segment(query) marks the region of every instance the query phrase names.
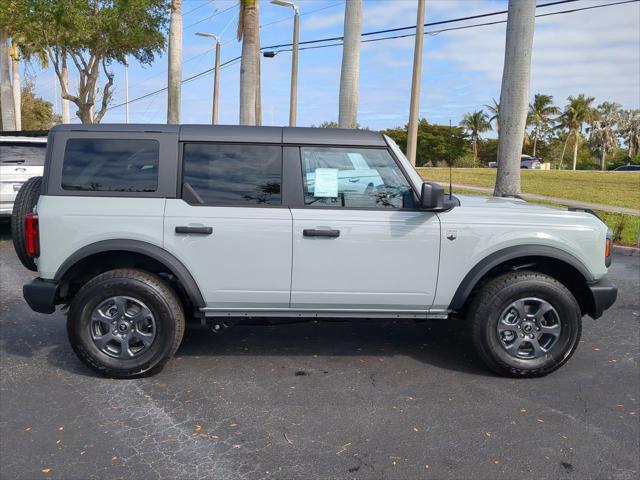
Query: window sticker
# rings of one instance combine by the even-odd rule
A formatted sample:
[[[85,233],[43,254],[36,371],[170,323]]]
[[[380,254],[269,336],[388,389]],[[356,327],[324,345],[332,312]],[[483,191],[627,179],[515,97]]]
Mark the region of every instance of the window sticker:
[[[338,169],[330,168],[316,168],[315,173],[314,190],[313,197],[329,197],[334,198],[338,197]]]

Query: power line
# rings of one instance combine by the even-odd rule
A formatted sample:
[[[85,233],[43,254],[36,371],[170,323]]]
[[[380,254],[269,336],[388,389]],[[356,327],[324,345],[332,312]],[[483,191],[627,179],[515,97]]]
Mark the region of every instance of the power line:
[[[200,53],[186,59],[181,63],[184,65],[202,57],[214,51],[215,47],[207,49]],[[320,11],[335,7],[336,6],[344,4],[344,1],[343,1],[316,9],[300,13],[300,16],[313,14]],[[141,84],[151,79],[158,78],[166,74],[164,74],[150,75],[150,76],[135,82],[130,85],[130,88]],[[273,25],[292,18],[294,17],[291,16],[260,25],[260,29],[270,27]],[[237,11],[231,18],[220,34],[221,38],[238,14]],[[222,43],[222,46],[226,45],[235,41],[235,37]],[[214,0],[210,0],[210,2]]]
[[[536,18],[551,16],[576,12],[618,5],[638,2],[639,0],[624,0],[617,2],[573,9],[536,15]],[[508,20],[496,20],[498,21],[480,23],[456,27],[451,27],[438,30],[425,31],[424,34],[434,36],[441,33],[451,31],[461,30],[478,27],[488,26],[506,23]],[[397,39],[415,36],[415,33],[410,33],[406,34],[398,35],[363,40],[360,42],[365,43]],[[317,49],[343,45],[343,42],[337,42],[335,43],[305,47],[301,47],[300,50]],[[282,49],[275,52],[284,52],[291,51],[291,49]],[[269,47],[263,47],[266,49]]]
[[[572,9],[536,15],[536,18],[577,12],[619,5],[639,2],[640,0],[625,0],[616,2]],[[488,22],[457,27],[453,27],[432,31],[426,31],[424,35],[436,35],[443,32],[466,29],[499,24],[506,23],[506,19],[492,22]],[[471,18],[484,18],[507,13],[507,11],[500,11],[468,17],[440,21],[424,25],[439,25],[467,20]],[[106,111],[124,106],[127,103],[132,103],[157,94],[167,90],[167,86],[130,100],[110,107]],[[382,41],[415,36],[415,33],[407,33],[409,34],[398,35],[362,40],[363,43]],[[210,68],[182,80],[182,84],[192,81],[205,75],[212,72],[215,68]],[[365,33],[361,36],[378,34],[415,28],[415,26],[412,26]],[[343,41],[330,44],[313,46],[311,47],[301,47],[300,50],[324,48],[343,45]],[[344,39],[343,37],[335,37],[302,42],[300,44],[310,44]],[[563,0],[536,6],[538,8],[568,3],[572,3],[579,0]],[[220,68],[231,66],[241,59],[241,55],[221,64]],[[289,47],[293,44],[284,44],[277,46],[272,46],[262,47],[261,50],[271,49],[281,47]],[[278,50],[280,51],[289,51],[290,50]]]
[[[445,20],[435,22],[425,23],[424,26],[427,27],[470,20],[505,14],[508,13],[508,10],[504,10],[487,13]],[[401,27],[362,33],[361,36],[363,37],[406,30],[415,29],[417,25],[413,25],[409,26]],[[334,37],[329,37],[325,38],[299,42],[300,45],[307,44],[321,43],[331,41],[342,40],[344,36],[338,36]],[[553,2],[537,5],[537,8],[541,8],[558,5],[576,2],[580,0],[559,0]],[[277,49],[283,47],[292,46],[291,42],[286,44],[274,45],[262,47],[263,50],[270,49]]]
[[[215,10],[213,14],[202,19],[192,23],[183,28],[186,30],[194,26],[211,19],[228,11],[232,9],[237,7],[239,5],[236,3],[225,9],[219,11]]]
[[[207,0],[200,5],[191,9],[183,14],[183,17],[190,14],[195,11],[207,5],[212,3],[215,0]]]

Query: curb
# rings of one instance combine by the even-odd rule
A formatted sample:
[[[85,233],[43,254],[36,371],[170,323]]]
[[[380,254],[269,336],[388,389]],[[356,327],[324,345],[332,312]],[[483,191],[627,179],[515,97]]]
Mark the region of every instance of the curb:
[[[629,256],[633,256],[635,257],[640,256],[640,248],[636,247],[622,246],[618,245],[614,245],[613,248],[614,253],[618,255]]]

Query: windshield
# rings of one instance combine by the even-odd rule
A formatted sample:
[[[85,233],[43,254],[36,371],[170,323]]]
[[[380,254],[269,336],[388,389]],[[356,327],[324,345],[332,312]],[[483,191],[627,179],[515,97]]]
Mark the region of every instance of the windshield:
[[[43,166],[46,152],[46,143],[35,145],[13,144],[0,144],[0,163],[4,165],[7,164],[17,164],[27,166]]]

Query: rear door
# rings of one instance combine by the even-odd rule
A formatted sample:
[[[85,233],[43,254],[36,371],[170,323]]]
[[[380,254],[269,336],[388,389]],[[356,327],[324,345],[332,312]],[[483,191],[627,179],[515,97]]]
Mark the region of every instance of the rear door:
[[[290,296],[292,243],[292,218],[289,209],[282,203],[282,149],[281,145],[236,144],[208,142],[186,142],[182,148],[182,167],[181,198],[166,200],[164,235],[165,248],[182,261],[192,274],[204,296],[209,312],[235,310],[255,310],[288,308]]]
[[[413,313],[424,313],[433,303],[437,277],[440,235],[440,224],[436,214],[416,209],[417,196],[395,159],[386,148],[301,146],[298,157],[303,181],[303,198],[298,208],[292,208],[293,222],[293,263],[291,307],[297,309],[326,310],[336,312],[356,312],[381,311]]]

